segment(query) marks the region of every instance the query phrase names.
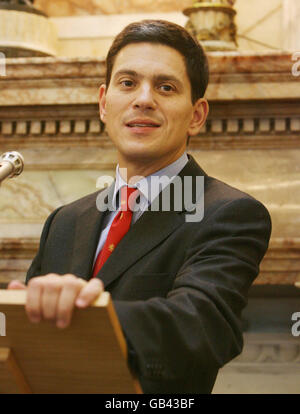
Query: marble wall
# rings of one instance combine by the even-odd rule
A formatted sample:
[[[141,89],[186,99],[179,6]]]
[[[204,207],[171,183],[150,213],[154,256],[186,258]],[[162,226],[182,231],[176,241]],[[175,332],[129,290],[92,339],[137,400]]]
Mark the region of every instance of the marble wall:
[[[113,175],[116,164],[116,152],[106,133],[101,128],[97,105],[99,85],[103,82],[105,73],[104,62],[100,59],[77,59],[33,58],[29,59],[12,59],[7,62],[6,77],[0,78],[0,151],[19,150],[25,156],[25,172],[14,180],[8,180],[1,186],[0,213],[0,251],[5,254],[4,262],[0,263],[0,277],[8,279],[16,274],[16,258],[29,260],[33,255],[33,247],[37,245],[43,222],[53,209],[95,191],[97,178],[102,174]],[[253,195],[264,203],[271,213],[273,224],[271,247],[262,264],[258,284],[268,283],[293,284],[300,275],[299,260],[300,241],[299,194],[300,172],[299,168],[300,148],[300,105],[296,104],[300,95],[300,82],[291,74],[292,58],[290,54],[267,54],[209,53],[211,77],[207,95],[210,105],[210,117],[200,134],[190,140],[189,150],[208,173]],[[17,276],[22,279],[26,270],[26,265],[17,269]]]
[[[184,9],[192,5],[192,0],[175,1],[167,0],[158,0],[154,1],[144,0],[113,1],[109,0],[101,1],[90,0],[84,1],[55,0],[50,2],[43,0],[36,0],[36,5],[48,13],[58,30],[59,36],[59,42],[57,56],[68,56],[72,57],[81,56],[98,57],[105,56],[114,36],[129,23],[146,18],[161,18],[185,25],[187,18],[181,13]],[[268,51],[283,50],[287,47],[285,39],[290,36],[290,31],[294,29],[294,25],[283,25],[283,2],[295,0],[243,0],[236,0],[235,7],[237,14],[235,19],[238,29],[238,46],[240,51]]]
[[[283,0],[283,29],[286,34],[283,40],[284,44],[284,48],[287,50],[300,51],[300,23],[299,25],[300,17],[300,2],[297,0]]]
[[[64,0],[51,0],[51,3],[47,0],[36,0],[34,5],[51,16],[61,16],[82,15],[105,14],[122,14],[133,13],[158,12],[180,11],[187,7],[191,6],[194,0],[114,0]]]

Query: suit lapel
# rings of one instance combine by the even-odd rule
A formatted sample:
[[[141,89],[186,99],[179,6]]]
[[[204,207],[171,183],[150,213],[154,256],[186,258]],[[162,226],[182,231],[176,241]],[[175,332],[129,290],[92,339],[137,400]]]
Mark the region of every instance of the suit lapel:
[[[89,280],[91,275],[94,258],[101,231],[103,219],[105,215],[104,207],[111,198],[114,189],[115,181],[109,187],[104,189],[101,193],[101,202],[96,204],[96,196],[100,194],[100,193],[95,194],[95,197],[90,198],[88,205],[78,215],[76,223],[74,243],[71,264],[71,273],[75,274],[80,277],[86,280]]]
[[[105,263],[98,274],[104,284],[105,288],[119,277],[130,267],[165,239],[181,225],[185,222],[185,215],[182,214],[185,210],[178,212],[172,210],[172,192],[171,195],[171,211],[146,211],[135,224],[131,227],[129,232],[125,235],[109,258]],[[189,176],[194,177],[203,175],[206,176],[206,174],[189,154],[189,161],[179,174],[183,182],[183,176]]]
[[[150,251],[157,245],[167,237],[181,225],[182,225],[183,221],[179,214],[175,212],[159,212],[146,211],[123,238],[119,243],[113,253],[105,263],[98,274],[104,284],[105,288],[120,276],[131,266]]]

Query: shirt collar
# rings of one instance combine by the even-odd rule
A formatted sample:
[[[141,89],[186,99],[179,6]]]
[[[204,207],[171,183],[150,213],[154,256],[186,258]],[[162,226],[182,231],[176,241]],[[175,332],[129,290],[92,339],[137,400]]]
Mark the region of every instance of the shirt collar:
[[[140,193],[144,196],[148,203],[149,206],[158,195],[169,183],[184,167],[188,161],[188,157],[185,151],[177,160],[160,170],[139,180],[134,186],[130,185],[128,187],[134,187],[139,189]],[[121,177],[119,170],[119,163],[116,168],[116,179],[113,197],[113,205],[116,210],[117,208],[117,196],[120,189],[124,186],[128,185],[126,181]],[[166,177],[163,181],[161,180],[159,186],[151,186],[151,177]]]

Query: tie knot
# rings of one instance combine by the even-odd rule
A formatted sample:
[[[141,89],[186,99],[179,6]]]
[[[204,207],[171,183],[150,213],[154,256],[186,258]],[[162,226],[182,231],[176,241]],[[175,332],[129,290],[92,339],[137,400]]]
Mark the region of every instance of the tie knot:
[[[137,196],[138,196],[138,189],[134,187],[123,186],[121,189],[121,209],[122,211],[126,211],[130,210],[133,211]]]

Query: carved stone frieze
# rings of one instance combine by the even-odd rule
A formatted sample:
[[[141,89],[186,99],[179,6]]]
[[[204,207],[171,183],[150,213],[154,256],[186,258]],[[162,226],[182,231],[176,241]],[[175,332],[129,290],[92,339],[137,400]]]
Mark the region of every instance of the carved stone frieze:
[[[231,365],[238,366],[249,364],[258,364],[262,365],[273,364],[282,364],[286,363],[290,364],[299,364],[299,373],[300,371],[300,345],[291,334],[290,338],[283,343],[274,335],[273,342],[268,342],[266,343],[258,339],[247,342],[246,343],[242,354],[234,359]],[[278,335],[279,339],[280,335]]]
[[[262,118],[259,114],[237,116],[229,118],[225,116],[221,117],[212,114],[198,136],[190,138],[189,149],[211,149],[232,148],[239,149],[246,148],[250,149],[269,148],[300,148],[300,110],[299,115],[284,114],[272,115],[262,114]],[[13,119],[3,119],[0,108],[0,141],[2,149],[12,145],[22,145],[28,147],[38,144],[44,143],[49,146],[65,145],[68,143],[73,146],[84,146],[89,143],[99,147],[113,147],[105,131],[104,126],[97,117],[97,109],[94,105],[90,114],[80,120],[81,115],[72,119],[49,119],[46,115],[45,119],[33,119],[20,117]],[[236,116],[239,110],[234,111],[234,105],[228,104],[225,109],[231,107]],[[278,106],[278,113],[282,107]],[[6,108],[5,113],[10,113]],[[12,111],[10,117],[14,116]],[[53,115],[56,109],[53,108]]]
[[[300,394],[298,378],[300,374],[300,352],[299,337],[293,337],[291,333],[267,332],[246,332],[244,335],[244,347],[241,354],[220,370],[213,391],[216,394],[222,393],[247,394]]]

